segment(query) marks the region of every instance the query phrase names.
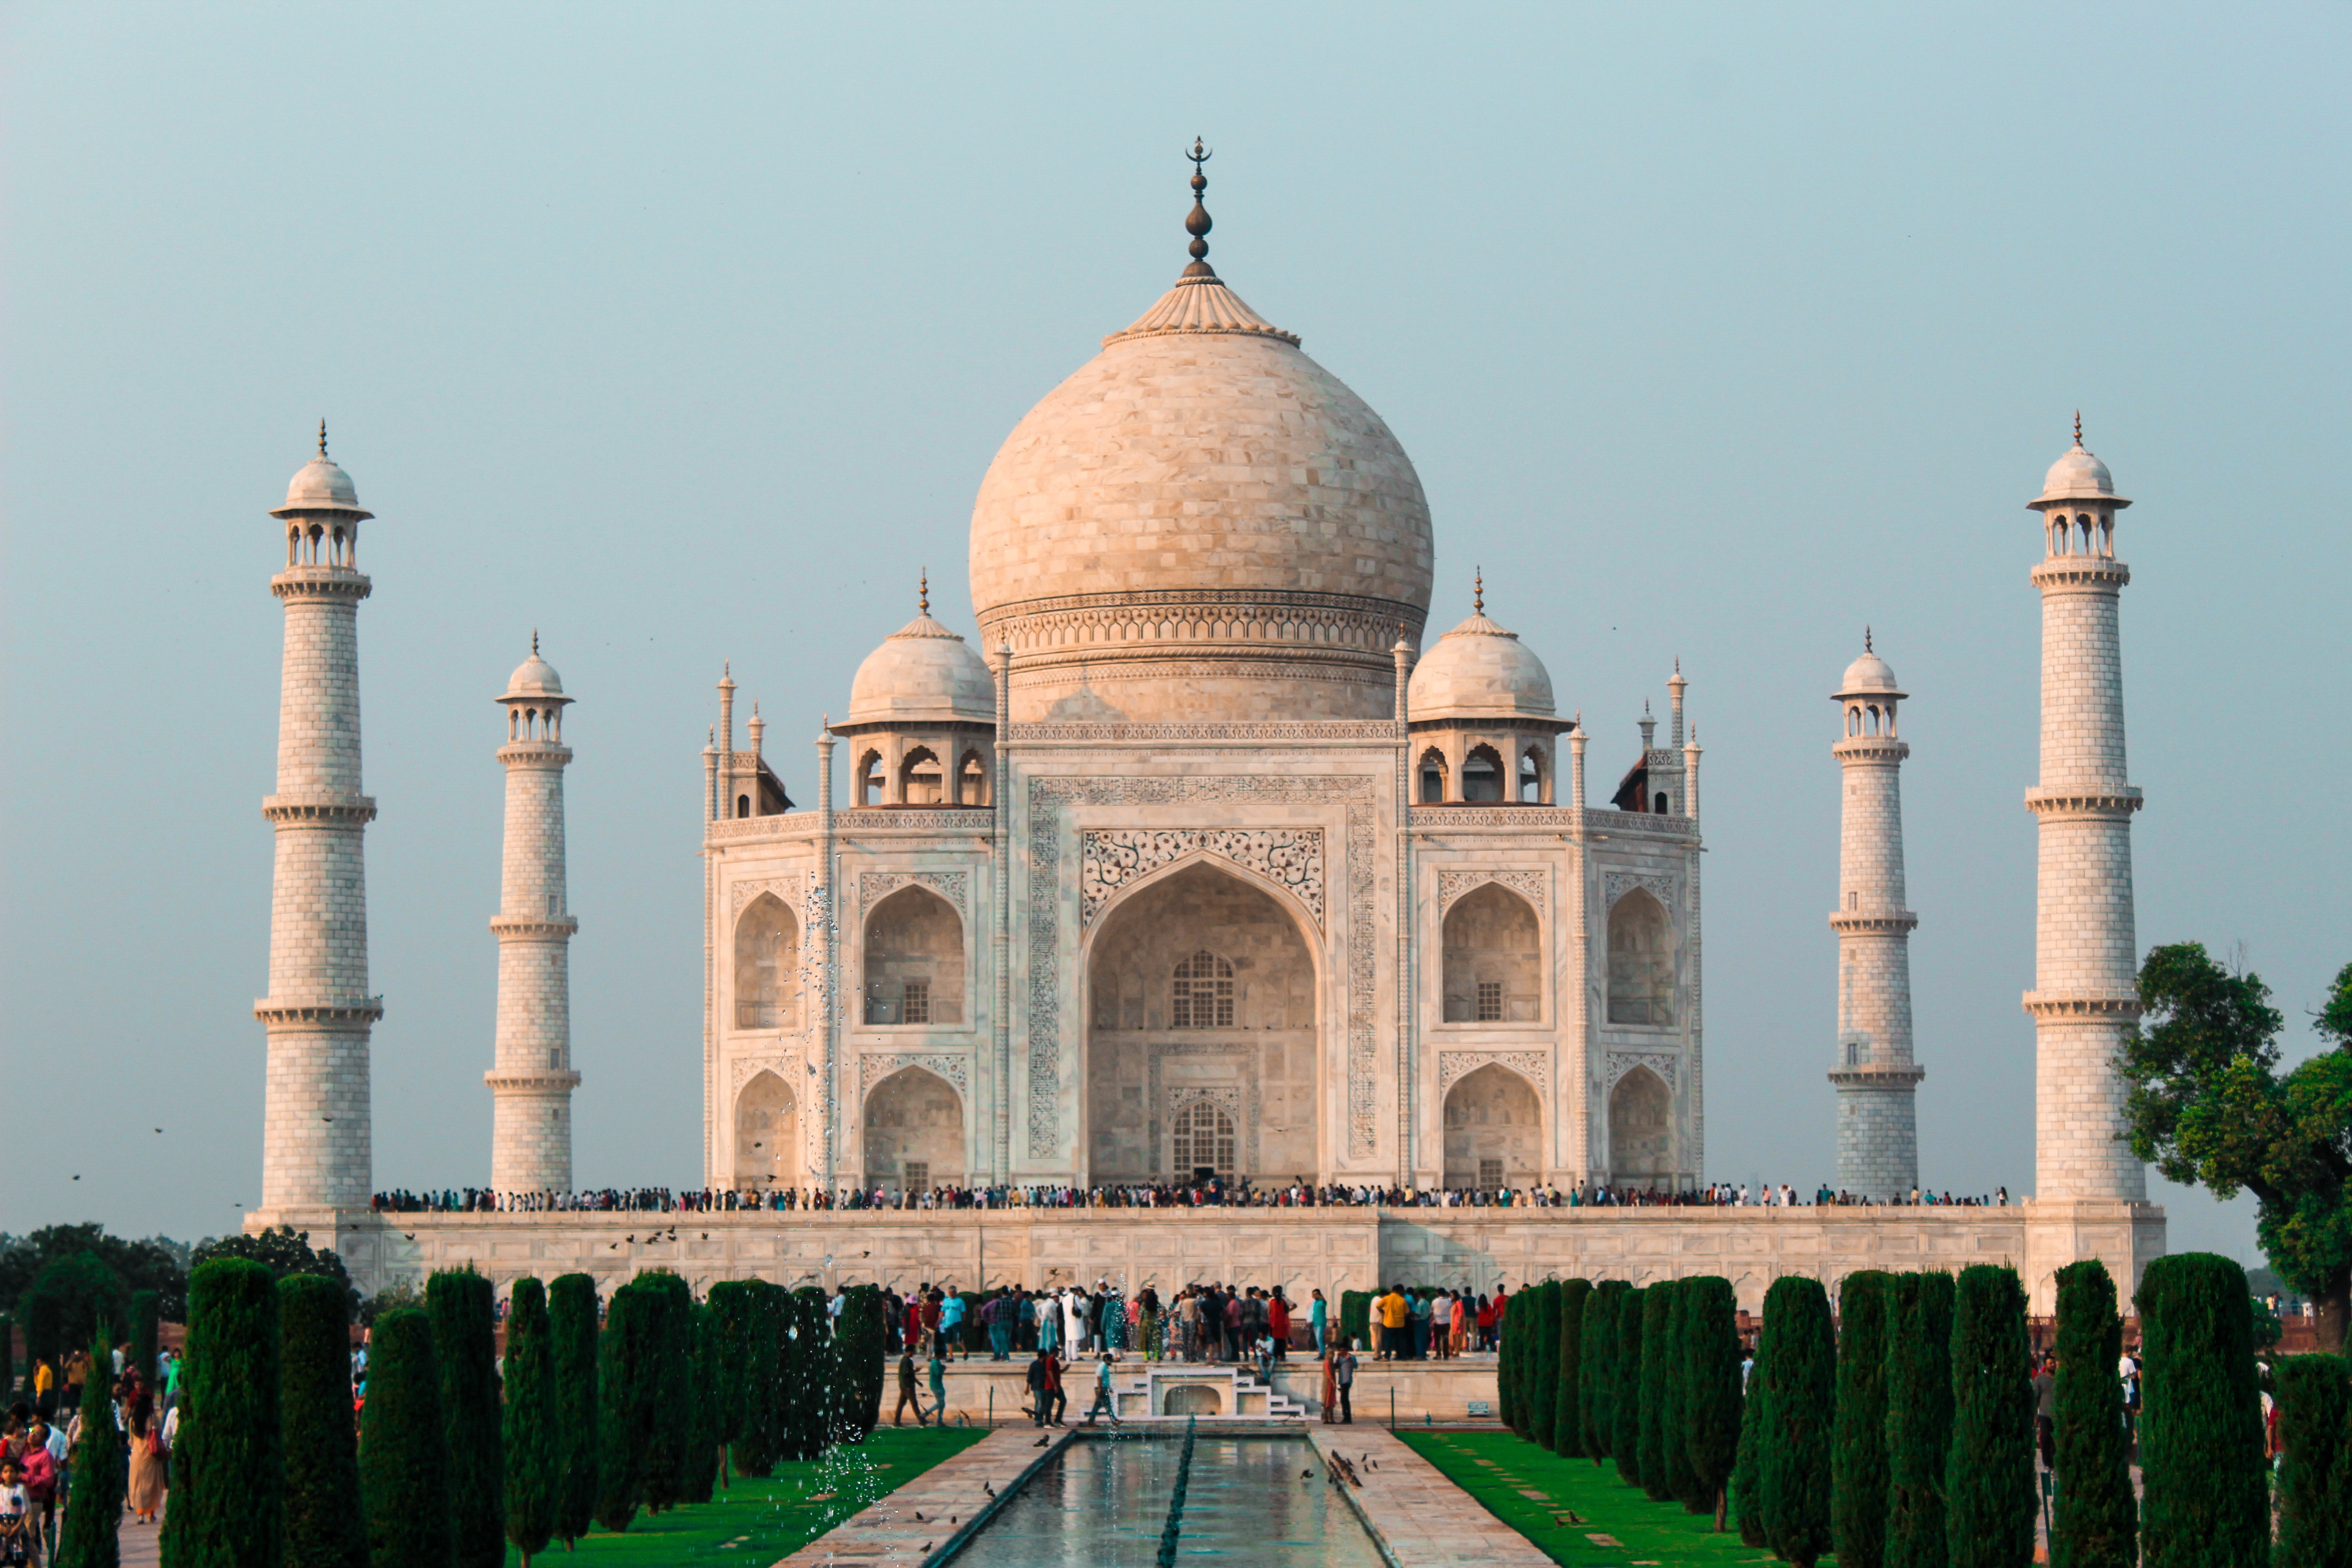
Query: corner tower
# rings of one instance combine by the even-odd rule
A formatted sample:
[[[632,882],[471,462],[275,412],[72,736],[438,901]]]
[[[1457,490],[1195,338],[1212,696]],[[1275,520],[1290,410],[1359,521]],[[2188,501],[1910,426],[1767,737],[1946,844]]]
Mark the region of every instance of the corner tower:
[[[1913,1028],[1907,940],[1918,919],[1906,906],[1899,771],[1909,747],[1899,738],[1895,710],[1905,697],[1890,667],[1874,654],[1867,629],[1864,653],[1848,667],[1834,699],[1843,708],[1843,737],[1832,748],[1843,773],[1839,899],[1829,922],[1838,937],[1838,1064],[1828,1076],[1837,1091],[1837,1186],[1877,1203],[1896,1199],[1917,1184],[1915,1087],[1926,1073],[1913,1061]]]
[[[283,523],[287,563],[270,584],[285,613],[277,786],[262,808],[276,835],[268,994],[254,1005],[268,1038],[262,1215],[271,1221],[295,1211],[366,1207],[371,1189],[370,1039],[383,1003],[369,993],[362,835],[377,808],[362,790],[355,610],[373,587],[354,564],[358,524],[373,515],[359,507],[352,480],[329,458],[323,420],[316,456],[293,478],[284,504],[270,514]]]
[[[2083,447],[2078,415],[2074,446],[2048,470],[2043,493],[2028,506],[2042,514],[2046,556],[2030,575],[2042,597],[2040,782],[2025,797],[2039,824],[2035,989],[2022,999],[2037,1027],[2037,1200],[2146,1200],[2146,1170],[2122,1141],[2126,1089],[2111,1063],[2138,1015],[2130,820],[2143,798],[2127,782],[2118,624],[2119,596],[2131,574],[2115,553],[2116,513],[2131,503],[2116,494],[2108,468]]]
[[[489,924],[499,943],[495,1068],[484,1076],[495,1101],[491,1187],[501,1193],[563,1192],[572,1188],[571,1093],[582,1079],[570,1060],[568,942],[578,927],[567,902],[563,776],[573,753],[562,739],[562,710],[571,703],[556,671],[541,658],[535,632],[530,658],[512,673],[507,691],[496,700],[506,710],[509,735],[496,754],[507,771],[500,912]]]

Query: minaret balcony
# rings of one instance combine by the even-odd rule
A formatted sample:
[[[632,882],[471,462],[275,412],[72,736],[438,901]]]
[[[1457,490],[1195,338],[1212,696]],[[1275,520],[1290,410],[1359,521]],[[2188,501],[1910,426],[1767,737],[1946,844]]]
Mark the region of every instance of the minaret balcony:
[[[2131,1022],[2138,1017],[2144,1009],[2135,992],[2031,991],[2022,994],[2022,1008],[2038,1020],[2068,1020]]]
[[[1916,927],[1919,919],[1915,912],[1904,910],[1875,911],[1833,911],[1828,918],[1832,930],[1841,935],[1906,935]]]
[[[293,1026],[331,1027],[371,1025],[383,1017],[384,1008],[382,996],[368,997],[303,1000],[278,998],[259,998],[254,1004],[255,1017],[268,1026]]]
[[[372,579],[349,568],[323,566],[296,566],[271,578],[271,593],[282,600],[307,599],[347,599],[355,601],[368,597],[372,592]]]
[[[567,765],[573,756],[572,749],[562,743],[541,739],[516,742],[499,748],[496,754],[500,763],[509,765]]]
[[[2144,805],[2143,794],[2137,786],[2101,786],[2094,784],[2032,787],[2025,792],[2024,799],[2027,809],[2043,819],[2082,818],[2126,819]]]
[[[533,1070],[505,1071],[495,1069],[485,1072],[484,1080],[493,1090],[506,1089],[524,1091],[565,1092],[577,1088],[583,1080],[578,1070],[564,1068],[545,1068]]]
[[[2029,580],[2038,588],[2113,592],[2130,584],[2129,567],[2118,560],[2099,555],[2063,555],[2048,557],[2032,570]]]
[[[490,931],[500,939],[534,940],[567,940],[577,932],[579,925],[577,918],[569,915],[551,916],[500,916],[492,918],[488,924]]]
[[[1906,742],[1889,735],[1850,737],[1832,745],[1832,754],[1843,762],[1897,765],[1908,757],[1910,750]]]
[[[306,824],[328,826],[359,827],[375,819],[378,808],[372,796],[337,793],[320,793],[302,795],[278,795],[265,797],[262,815],[274,825]]]

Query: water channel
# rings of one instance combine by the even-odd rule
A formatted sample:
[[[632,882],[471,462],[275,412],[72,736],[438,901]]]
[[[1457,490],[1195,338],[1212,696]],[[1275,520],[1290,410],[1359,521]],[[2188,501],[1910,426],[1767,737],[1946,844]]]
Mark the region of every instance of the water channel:
[[[953,1568],[1150,1568],[1158,1562],[1186,1444],[1181,1433],[1157,1433],[1148,1437],[1129,1434],[1073,1442],[1012,1499],[953,1560]],[[1326,1480],[1322,1462],[1306,1439],[1287,1436],[1215,1436],[1203,1432],[1196,1436],[1173,1548],[1175,1562],[1221,1556],[1263,1568],[1382,1568],[1379,1551],[1349,1507]]]

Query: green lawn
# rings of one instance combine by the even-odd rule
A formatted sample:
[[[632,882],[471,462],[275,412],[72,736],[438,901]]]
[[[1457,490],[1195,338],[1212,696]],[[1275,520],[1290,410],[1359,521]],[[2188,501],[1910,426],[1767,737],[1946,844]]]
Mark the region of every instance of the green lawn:
[[[1499,1518],[1519,1531],[1559,1563],[1600,1565],[1776,1563],[1769,1552],[1743,1545],[1735,1527],[1715,1534],[1712,1518],[1689,1515],[1679,1503],[1656,1501],[1619,1479],[1612,1461],[1598,1468],[1589,1459],[1566,1460],[1507,1432],[1454,1433],[1401,1428],[1397,1435]],[[1570,1511],[1584,1522],[1566,1522]]]
[[[595,1568],[679,1563],[707,1560],[734,1562],[763,1568],[824,1533],[898,1487],[988,1436],[985,1427],[900,1429],[885,1426],[877,1429],[864,1446],[838,1450],[821,1460],[783,1462],[765,1481],[737,1480],[709,1504],[684,1507],[654,1517],[640,1511],[625,1532],[615,1535],[594,1526],[568,1555],[558,1542],[538,1556],[533,1568]],[[509,1546],[509,1568],[520,1561]]]

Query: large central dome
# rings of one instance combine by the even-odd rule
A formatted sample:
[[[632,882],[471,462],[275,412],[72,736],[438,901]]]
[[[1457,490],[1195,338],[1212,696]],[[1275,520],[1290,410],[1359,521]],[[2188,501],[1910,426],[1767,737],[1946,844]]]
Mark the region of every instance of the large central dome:
[[[1417,638],[1430,601],[1432,535],[1428,507],[1412,463],[1382,419],[1348,387],[1251,310],[1199,258],[1207,247],[1195,243],[1195,263],[1156,305],[1032,409],[1003,445],[979,489],[971,537],[971,591],[987,646],[1013,645],[1013,718],[1135,721],[1387,718],[1393,710],[1393,642]],[[1208,216],[1196,204],[1192,232],[1205,233]]]

